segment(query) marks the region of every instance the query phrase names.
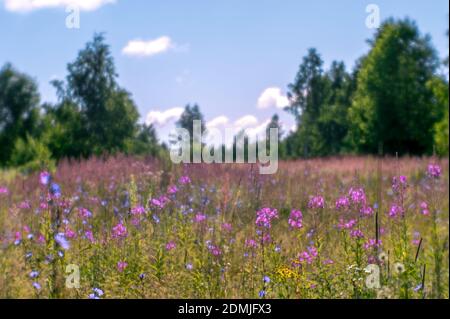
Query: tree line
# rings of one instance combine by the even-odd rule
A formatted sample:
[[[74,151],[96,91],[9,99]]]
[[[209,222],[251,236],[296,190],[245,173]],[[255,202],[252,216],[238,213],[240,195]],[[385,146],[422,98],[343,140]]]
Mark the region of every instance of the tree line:
[[[289,105],[284,109],[295,117],[297,129],[283,138],[279,146],[280,157],[289,159],[348,154],[372,154],[429,155],[433,153],[444,156],[448,155],[449,132],[448,121],[448,58],[441,62],[429,36],[421,34],[414,21],[407,19],[399,20],[387,19],[369,41],[370,51],[360,58],[350,73],[343,62],[334,61],[326,71],[319,52],[313,48],[304,56],[294,80],[288,87]],[[139,123],[139,114],[130,93],[119,85],[113,57],[102,33],[97,35],[79,52],[75,61],[67,65],[67,75],[64,81],[56,80],[52,82],[58,97],[58,103],[41,103],[36,82],[29,76],[16,70],[11,64],[5,64],[0,71],[0,167],[12,166],[33,169],[50,165],[63,158],[73,158],[78,159],[120,153],[159,157],[167,154],[167,145],[159,142],[154,126]],[[192,120],[204,120],[198,105],[187,105],[177,125],[192,131]],[[267,129],[278,128],[282,137],[280,118],[275,113]]]

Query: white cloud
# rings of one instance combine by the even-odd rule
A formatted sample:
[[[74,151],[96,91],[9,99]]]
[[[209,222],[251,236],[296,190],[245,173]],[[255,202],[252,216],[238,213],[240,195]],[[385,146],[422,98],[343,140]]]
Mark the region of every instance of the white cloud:
[[[229,123],[229,119],[225,116],[219,116],[211,120],[206,123],[206,126],[208,129],[221,127],[225,126]]]
[[[129,41],[127,45],[123,48],[122,53],[129,56],[141,56],[139,57],[147,56],[151,56],[165,52],[170,49],[175,47],[170,37],[166,36],[161,36],[159,38],[147,41],[140,40],[140,39]]]
[[[270,122],[270,119],[267,120],[258,125],[250,127],[245,129],[246,134],[249,136],[250,140],[251,140],[256,137],[260,137],[261,135],[266,133],[266,131],[267,127]]]
[[[263,93],[260,96],[258,100],[258,108],[263,109],[265,109],[273,107],[280,108],[280,109],[285,107],[289,105],[289,101],[287,97],[288,96],[283,95],[280,88],[275,87],[272,87],[265,89]]]
[[[293,124],[290,128],[289,131],[292,132],[296,132],[297,130],[297,124]]]
[[[92,11],[97,9],[106,4],[113,3],[117,0],[4,0],[4,6],[6,10],[14,12],[27,12],[40,9],[73,6],[75,6],[84,11]]]
[[[151,111],[147,114],[145,122],[148,125],[153,124],[162,127],[168,124],[169,122],[178,120],[182,114],[184,110],[184,109],[180,107],[176,107],[163,111]]]
[[[258,120],[255,116],[251,115],[247,115],[238,119],[234,122],[234,126],[239,130],[240,130],[253,126],[257,125],[258,121]]]

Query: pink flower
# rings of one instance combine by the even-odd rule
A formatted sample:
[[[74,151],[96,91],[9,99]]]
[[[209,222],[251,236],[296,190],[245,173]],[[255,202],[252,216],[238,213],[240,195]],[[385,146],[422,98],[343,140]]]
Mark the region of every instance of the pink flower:
[[[49,184],[51,177],[50,173],[48,171],[44,171],[40,173],[39,180],[41,185],[43,186],[47,186]]]
[[[376,241],[376,239],[369,239],[364,245],[364,249],[368,250],[368,249],[372,248],[376,248],[381,246],[382,245],[382,241],[380,240]]]
[[[229,223],[223,223],[222,225],[222,229],[227,232],[231,232],[232,230],[232,225]]]
[[[93,234],[94,233],[90,230],[89,230],[85,232],[85,237],[92,243],[96,242],[95,241]]]
[[[323,263],[325,265],[330,265],[334,264],[334,261],[330,259],[326,259],[328,260],[324,260]]]
[[[207,216],[201,213],[197,213],[194,218],[194,222],[198,223],[202,223],[202,222],[206,221],[207,217]]]
[[[30,202],[27,200],[22,202],[17,206],[21,209],[30,209],[31,207],[31,206]]]
[[[125,238],[127,235],[127,230],[126,226],[123,225],[122,222],[121,222],[114,226],[112,230],[113,232],[112,234],[113,238]]]
[[[351,188],[349,192],[349,196],[352,203],[356,205],[360,205],[365,206],[366,204],[366,196],[364,190],[361,188],[356,188],[358,189]]]
[[[37,237],[37,241],[40,245],[41,244],[45,243],[45,237],[41,234],[40,233]]]
[[[150,203],[154,206],[158,208],[163,209],[168,202],[169,202],[169,198],[165,196],[161,196],[161,197],[153,199],[151,199]]]
[[[258,246],[257,242],[253,239],[246,239],[245,244],[246,247],[251,248],[256,248]]]
[[[145,213],[145,208],[143,206],[139,205],[134,207],[131,209],[131,214],[134,215],[144,215]]]
[[[389,214],[390,217],[393,218],[397,217],[397,216],[405,214],[404,213],[404,211],[402,207],[396,204],[393,204],[390,209]]]
[[[137,227],[138,226],[140,225],[141,220],[137,217],[133,217],[131,220],[131,224]]]
[[[350,235],[352,238],[361,239],[359,238],[364,238],[364,235],[362,231],[358,229],[354,229],[356,230],[352,230],[350,231]]]
[[[392,186],[392,190],[397,193],[406,189],[407,187],[407,180],[406,176],[402,176],[396,177],[397,176],[393,177]]]
[[[308,207],[312,209],[319,209],[324,208],[325,203],[324,202],[324,198],[321,196],[314,196],[312,197],[311,197],[309,202]]]
[[[313,263],[313,262],[318,255],[318,251],[317,250],[314,246],[311,246],[307,248],[307,251],[304,251],[299,254],[299,258],[298,258],[300,263],[305,263],[309,264]]]
[[[189,184],[191,183],[191,179],[187,176],[182,176],[179,180],[180,183],[183,184]]]
[[[429,212],[428,204],[426,202],[422,202],[420,205],[421,211],[422,214],[426,216],[430,215],[430,210]]]
[[[85,219],[92,217],[92,214],[88,209],[84,208],[78,208],[80,217],[84,218]]]
[[[271,240],[271,236],[270,233],[265,233],[262,237],[262,241],[263,243],[267,243],[271,242],[272,238]]]
[[[0,195],[7,195],[9,193],[8,188],[4,187],[0,187]]]
[[[122,272],[127,268],[128,264],[128,263],[123,261],[119,261],[117,264],[118,271],[121,272]]]
[[[350,203],[349,199],[345,196],[344,196],[340,198],[336,201],[336,210],[347,209],[349,208],[350,204]]]
[[[70,239],[75,238],[76,234],[70,227],[66,227],[65,232],[65,237],[69,238]]]
[[[166,246],[166,250],[169,251],[170,251],[176,248],[176,243],[173,241],[171,241],[167,243]]]
[[[414,232],[412,243],[413,245],[418,246],[420,244],[421,240],[421,236],[419,232]]]
[[[215,245],[209,245],[208,250],[209,248],[210,253],[214,256],[216,256],[216,257],[221,255],[222,253],[219,247]]]
[[[288,222],[291,228],[301,229],[303,226],[302,222],[303,218],[302,212],[299,210],[292,210]]]
[[[351,229],[355,226],[356,226],[357,222],[355,219],[352,219],[347,222],[346,222],[342,219],[340,219],[338,226],[339,230],[348,229],[346,230]]]
[[[278,218],[278,212],[276,209],[268,208],[263,208],[258,211],[257,212],[257,217],[255,222],[258,227],[260,227],[271,228],[271,224],[272,220]]]
[[[361,214],[364,216],[372,216],[374,212],[373,208],[369,206],[368,206],[361,208]]]
[[[177,193],[178,191],[178,189],[176,185],[172,185],[168,187],[168,193],[171,195],[173,195]]]
[[[436,164],[429,164],[428,167],[428,171],[427,171],[429,176],[433,178],[439,178],[441,174],[441,167]]]

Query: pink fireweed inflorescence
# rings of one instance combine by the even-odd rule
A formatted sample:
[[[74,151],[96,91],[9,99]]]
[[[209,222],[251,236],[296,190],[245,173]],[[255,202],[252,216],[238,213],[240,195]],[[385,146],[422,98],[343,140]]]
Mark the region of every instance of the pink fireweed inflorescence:
[[[125,238],[127,235],[127,230],[126,226],[124,226],[122,222],[121,222],[114,226],[112,230],[112,234],[113,238]]]
[[[272,220],[278,218],[278,213],[277,209],[267,208],[263,208],[259,210],[258,209],[257,214],[256,220],[255,222],[258,227],[271,228],[271,224]]]
[[[420,245],[421,240],[421,236],[419,232],[414,232],[412,242],[412,244],[416,246]]]
[[[178,189],[176,185],[172,185],[168,187],[167,193],[171,195],[175,195],[178,191]]]
[[[258,245],[256,241],[257,240],[251,239],[246,239],[245,242],[245,246],[249,248],[256,248]]]
[[[428,167],[428,171],[427,169],[428,176],[432,177],[433,178],[439,178],[441,174],[441,169],[439,165],[435,164],[429,164]]]
[[[141,205],[137,205],[139,206],[136,206],[131,209],[131,213],[133,216],[144,215],[146,211],[145,212],[145,208]]]
[[[86,219],[92,217],[92,214],[88,209],[84,208],[79,208],[79,213],[80,217],[83,217],[81,218]]]
[[[364,249],[368,250],[369,249],[373,248],[377,248],[381,246],[382,245],[382,241],[380,240],[377,241],[376,239],[369,239],[364,245]]]
[[[374,213],[374,211],[372,207],[370,206],[366,206],[362,208],[361,209],[360,211],[363,216],[372,216]]]
[[[176,243],[173,241],[171,241],[167,243],[166,246],[166,250],[169,251],[170,251],[176,248]]]
[[[346,222],[342,219],[340,219],[338,226],[339,229],[341,230],[348,229],[346,230],[352,229],[356,226],[357,222],[355,219],[352,219],[347,222]]]
[[[325,205],[324,199],[323,197],[319,195],[320,196],[315,196],[311,197],[309,202],[308,207],[312,209],[323,209]]]
[[[9,193],[8,188],[4,187],[0,187],[0,195],[7,195]]]
[[[345,196],[343,196],[336,201],[336,206],[335,204],[336,210],[348,209],[350,205],[350,203],[349,199]]]
[[[180,184],[187,185],[185,184],[190,184],[191,182],[191,178],[190,180],[189,176],[181,176],[179,180]]]
[[[150,202],[152,206],[157,207],[155,208],[163,209],[168,202],[169,202],[169,198],[165,196],[160,196],[162,197],[151,199],[151,201]]]
[[[70,239],[72,239],[76,237],[76,234],[70,227],[66,227],[65,230],[65,236]]]
[[[374,212],[373,208],[367,204],[367,198],[364,189],[360,188],[350,188],[349,193],[348,191],[348,196],[343,196],[339,198],[336,202],[335,207],[337,211],[347,211],[351,208],[359,212],[362,217],[367,216],[372,216]]]
[[[426,202],[422,202],[420,205],[420,207],[422,215],[426,216],[430,215],[430,210],[429,212],[428,204]]]
[[[208,245],[208,249],[211,254],[216,257],[220,256],[222,253],[221,249],[218,246],[214,245]]]
[[[397,204],[393,204],[390,209],[389,211],[389,215],[391,218],[395,218],[399,216],[404,214],[404,210],[401,206]]]
[[[40,183],[42,186],[46,186],[50,183],[51,177],[50,173],[46,171],[44,171],[40,173],[39,179]]]
[[[197,213],[194,217],[194,222],[197,223],[202,223],[206,221],[207,217],[206,215],[199,212],[200,213]]]
[[[30,209],[31,207],[30,201],[29,200],[25,200],[27,201],[24,201],[20,203],[19,202],[18,208],[21,209]]]
[[[350,231],[350,236],[353,238],[357,239],[364,238],[364,235],[362,231],[358,229],[355,229]]]
[[[86,232],[85,230],[85,238],[89,240],[92,243],[96,242],[95,241],[93,233],[91,230],[87,230]]]
[[[290,216],[288,220],[288,222],[291,228],[296,229],[301,229],[303,226],[303,216],[301,211],[299,210],[292,210]]]
[[[128,264],[127,262],[123,261],[119,261],[117,264],[118,271],[121,272],[122,272],[127,268]]]
[[[317,248],[313,246],[311,246],[307,248],[307,251],[304,251],[300,253],[298,258],[300,263],[303,263],[312,264],[315,259],[317,258],[318,254]]]
[[[351,188],[349,191],[349,197],[352,203],[353,204],[359,206],[365,206],[366,204],[366,196],[364,190],[361,188]]]
[[[392,184],[392,189],[394,193],[399,193],[403,191],[407,188],[408,184],[407,185],[407,180],[406,176],[402,176],[404,175],[397,177],[398,176],[393,177]]]
[[[47,210],[49,207],[48,203],[46,202],[40,202],[39,206],[41,210]]]

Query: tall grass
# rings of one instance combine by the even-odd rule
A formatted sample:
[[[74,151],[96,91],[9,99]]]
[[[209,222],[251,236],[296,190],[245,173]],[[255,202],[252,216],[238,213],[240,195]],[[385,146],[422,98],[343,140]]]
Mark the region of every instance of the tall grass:
[[[7,298],[448,298],[448,225],[449,221],[448,160],[429,158],[378,159],[369,157],[337,158],[282,162],[276,175],[259,175],[257,166],[249,164],[174,165],[125,157],[75,162],[66,161],[59,164],[49,183],[41,183],[39,173],[26,176],[15,173],[2,172],[0,178],[0,234],[0,297]],[[80,271],[80,288],[67,287],[66,282],[74,264]],[[379,270],[379,285],[371,286],[366,283],[376,274],[367,272],[369,263]],[[442,171],[439,177],[429,175],[429,163],[438,164]]]

